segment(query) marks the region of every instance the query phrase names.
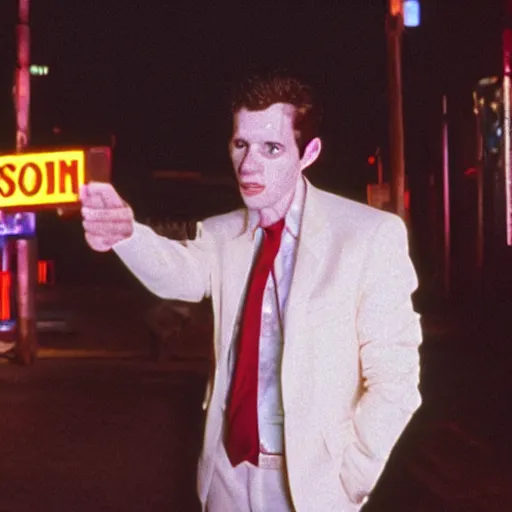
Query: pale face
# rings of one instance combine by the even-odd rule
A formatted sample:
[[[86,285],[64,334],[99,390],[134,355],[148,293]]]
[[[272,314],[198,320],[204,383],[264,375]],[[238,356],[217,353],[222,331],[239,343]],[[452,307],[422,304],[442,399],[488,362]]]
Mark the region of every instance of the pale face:
[[[297,182],[301,176],[303,167],[294,135],[293,124],[294,106],[277,102],[265,110],[257,111],[242,109],[234,115],[233,132],[229,147],[232,161],[242,196],[247,208],[259,211],[263,226],[283,218],[293,198]]]

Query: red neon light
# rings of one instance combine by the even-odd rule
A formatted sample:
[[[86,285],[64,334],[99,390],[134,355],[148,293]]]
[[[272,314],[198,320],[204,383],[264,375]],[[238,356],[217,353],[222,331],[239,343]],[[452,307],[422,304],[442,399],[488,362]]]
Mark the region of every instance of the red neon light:
[[[38,283],[41,284],[45,284],[47,283],[48,271],[48,266],[47,261],[41,260],[43,261],[38,261]]]
[[[38,284],[54,284],[54,262],[50,260],[38,260]]]
[[[410,192],[409,190],[405,190],[404,193],[404,207],[408,212],[410,209]]]
[[[11,314],[10,301],[10,297],[11,277],[10,272],[6,271],[0,271],[0,321],[6,321],[10,319]]]

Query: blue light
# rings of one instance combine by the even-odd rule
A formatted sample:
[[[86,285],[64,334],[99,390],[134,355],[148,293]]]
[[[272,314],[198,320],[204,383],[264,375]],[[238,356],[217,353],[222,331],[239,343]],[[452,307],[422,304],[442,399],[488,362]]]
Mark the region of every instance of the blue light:
[[[0,237],[8,236],[11,237],[24,237],[35,236],[36,232],[36,214],[29,212],[19,212],[11,214],[4,213],[0,220]],[[0,239],[0,247],[2,246],[1,237]]]
[[[419,0],[405,0],[403,5],[404,19],[404,25],[407,27],[418,27],[420,24],[420,7]]]

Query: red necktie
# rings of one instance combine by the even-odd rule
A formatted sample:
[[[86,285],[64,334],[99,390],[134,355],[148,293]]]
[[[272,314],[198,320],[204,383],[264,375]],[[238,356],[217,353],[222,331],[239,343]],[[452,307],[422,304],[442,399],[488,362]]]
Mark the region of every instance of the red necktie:
[[[281,237],[285,222],[283,218],[276,223],[264,229],[265,234],[262,246],[252,271],[240,325],[237,360],[232,380],[231,393],[227,412],[226,451],[233,467],[245,460],[257,466],[259,453],[259,438],[257,404],[259,355],[259,344],[263,296],[267,281],[280,245]]]

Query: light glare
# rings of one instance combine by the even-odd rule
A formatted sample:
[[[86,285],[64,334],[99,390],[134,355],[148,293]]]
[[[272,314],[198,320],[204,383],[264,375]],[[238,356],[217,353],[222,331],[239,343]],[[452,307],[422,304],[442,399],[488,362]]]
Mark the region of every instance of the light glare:
[[[48,75],[49,71],[49,67],[47,66],[31,65],[30,68],[30,74],[34,76],[44,76]]]
[[[403,9],[404,15],[404,25],[407,27],[418,27],[420,24],[420,7],[419,0],[405,0]]]

